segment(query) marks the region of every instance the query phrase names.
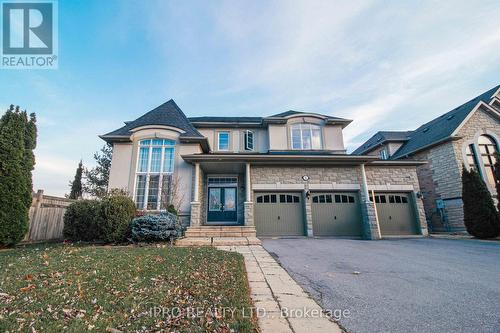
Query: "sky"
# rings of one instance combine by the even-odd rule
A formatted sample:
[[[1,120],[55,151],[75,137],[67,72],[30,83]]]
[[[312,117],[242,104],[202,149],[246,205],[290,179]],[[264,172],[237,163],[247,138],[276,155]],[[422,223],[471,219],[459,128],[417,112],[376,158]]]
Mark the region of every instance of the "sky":
[[[43,189],[49,196],[66,194],[80,158],[88,168],[94,165],[92,154],[105,144],[98,136],[122,126],[124,121],[132,120],[172,98],[188,116],[216,115],[265,116],[289,110],[316,112],[355,120],[344,131],[348,153],[379,130],[411,130],[467,101],[500,83],[500,6],[499,1],[292,1],[131,1],[80,1],[60,0],[58,4],[59,66],[57,70],[0,70],[0,107],[6,110],[11,103],[37,114],[39,134],[34,175],[34,189]]]

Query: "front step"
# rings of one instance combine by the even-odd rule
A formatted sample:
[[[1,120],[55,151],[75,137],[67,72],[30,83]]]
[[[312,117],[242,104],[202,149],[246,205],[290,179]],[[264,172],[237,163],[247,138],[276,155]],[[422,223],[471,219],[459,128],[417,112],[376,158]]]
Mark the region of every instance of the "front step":
[[[255,237],[186,237],[181,239],[176,240],[175,245],[178,246],[220,246],[253,245],[261,245],[261,241]]]
[[[211,246],[246,245],[260,245],[261,241],[256,236],[256,230],[254,226],[198,226],[194,227],[188,227],[185,233],[185,237],[176,241],[176,245],[183,246]]]
[[[194,227],[188,227],[185,233],[185,238],[213,237],[256,237],[256,230],[254,226],[198,226]]]

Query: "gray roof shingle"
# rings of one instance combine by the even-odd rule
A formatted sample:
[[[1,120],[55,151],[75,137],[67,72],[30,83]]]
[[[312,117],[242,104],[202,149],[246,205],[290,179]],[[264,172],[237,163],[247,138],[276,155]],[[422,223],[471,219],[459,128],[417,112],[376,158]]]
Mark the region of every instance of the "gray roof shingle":
[[[204,122],[211,123],[254,123],[258,124],[262,122],[263,117],[236,117],[214,116],[203,116],[201,117],[190,117],[187,119],[191,122],[196,123]]]
[[[356,155],[361,155],[372,149],[383,142],[392,141],[407,141],[389,158],[395,160],[409,155],[426,147],[447,139],[451,137],[451,135],[481,101],[489,103],[493,95],[500,87],[498,84],[497,86],[487,91],[454,109],[424,124],[413,131],[382,131],[378,132],[359,147],[351,154]]]
[[[500,84],[456,108],[434,119],[418,128],[410,135],[410,138],[390,159],[398,159],[433,144],[450,137],[451,135],[466,118],[472,110],[476,107],[479,102],[489,103],[494,93],[499,89]]]
[[[310,114],[317,115],[322,117],[326,117],[330,120],[334,120],[346,122],[350,122],[351,120],[346,119],[342,118],[325,115],[311,112],[301,112],[292,110],[288,110],[290,111],[287,111],[272,115],[270,118],[283,118],[299,114]]]
[[[361,155],[384,143],[392,141],[395,142],[401,142],[408,141],[410,136],[413,131],[379,131],[369,139],[362,145],[352,152],[353,155]]]
[[[174,101],[172,99],[150,111],[133,121],[125,123],[125,126],[101,136],[104,140],[109,141],[115,138],[124,137],[128,137],[132,134],[131,130],[140,126],[155,125],[159,125],[170,126],[178,128],[185,132],[180,137],[198,138],[202,139],[204,138],[191,123]]]

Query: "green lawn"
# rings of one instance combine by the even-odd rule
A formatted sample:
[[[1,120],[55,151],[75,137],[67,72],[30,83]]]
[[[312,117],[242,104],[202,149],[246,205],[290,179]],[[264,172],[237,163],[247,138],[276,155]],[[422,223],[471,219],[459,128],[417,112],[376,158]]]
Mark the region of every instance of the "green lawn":
[[[0,251],[0,332],[15,331],[59,332],[63,330],[71,332],[85,332],[89,330],[101,332],[111,328],[127,332],[146,332],[164,330],[168,332],[253,332],[256,326],[250,312],[251,306],[243,259],[240,254],[221,251],[212,248],[138,247],[106,247],[49,245],[44,244]]]

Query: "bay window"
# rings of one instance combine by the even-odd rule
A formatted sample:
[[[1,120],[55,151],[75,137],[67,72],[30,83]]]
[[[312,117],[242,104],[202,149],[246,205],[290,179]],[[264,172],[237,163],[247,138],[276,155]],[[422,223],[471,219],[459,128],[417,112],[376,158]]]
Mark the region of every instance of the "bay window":
[[[135,195],[136,206],[138,209],[153,210],[161,210],[166,209],[171,200],[172,175],[174,166],[175,150],[175,141],[167,139],[146,139],[139,142],[139,147],[136,176]]]
[[[304,124],[295,124],[291,126],[291,148],[295,150],[317,150],[322,149],[321,131],[321,127],[316,125],[310,124]]]

